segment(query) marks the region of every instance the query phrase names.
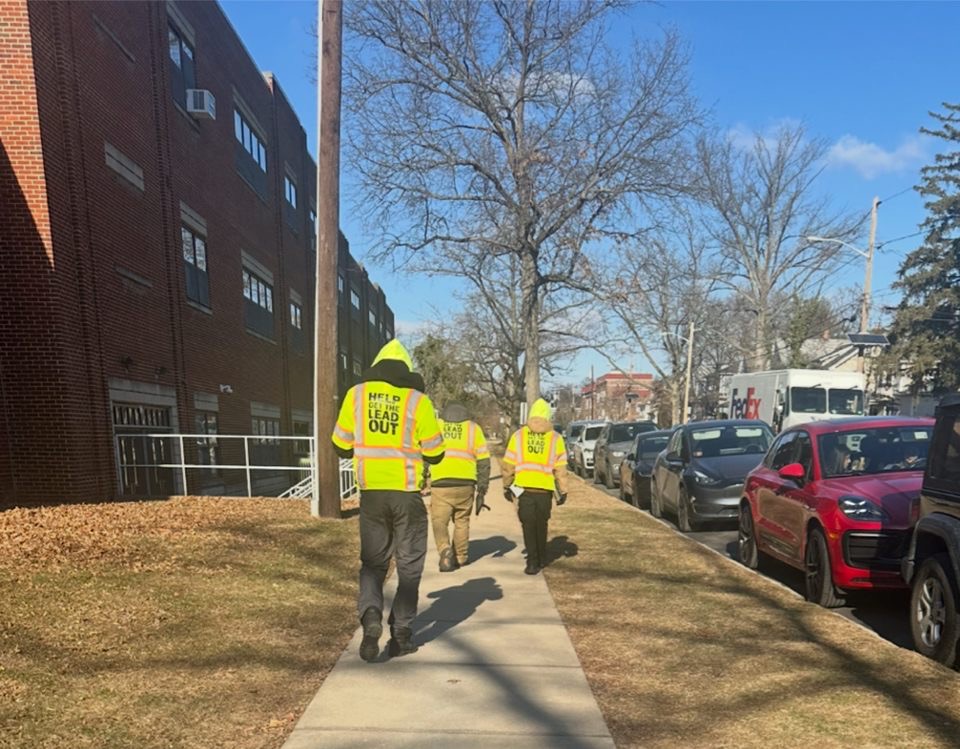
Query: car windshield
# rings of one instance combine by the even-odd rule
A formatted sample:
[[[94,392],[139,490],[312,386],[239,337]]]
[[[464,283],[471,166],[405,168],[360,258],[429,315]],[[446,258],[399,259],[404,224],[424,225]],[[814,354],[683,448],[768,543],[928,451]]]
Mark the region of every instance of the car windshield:
[[[826,389],[819,387],[794,387],[790,389],[791,391],[791,408],[794,413],[825,413],[826,407]]]
[[[863,415],[863,391],[858,389],[841,389],[831,388],[829,391],[829,411],[832,414],[845,415]]]
[[[694,458],[709,458],[734,455],[753,454],[764,454],[769,446],[772,434],[766,426],[721,426],[710,428],[692,429],[690,433]]]
[[[584,425],[578,424],[576,425],[571,425],[569,428],[569,436],[571,441],[576,439],[579,435],[583,428]]]
[[[669,435],[653,437],[640,440],[639,445],[639,458],[647,460],[653,460],[661,451],[665,449],[669,440]]]
[[[644,431],[649,431],[648,425],[637,423],[614,424],[611,428],[608,442],[613,443],[631,441],[640,433]]]
[[[818,439],[822,475],[826,478],[903,471],[921,471],[925,469],[932,428],[923,426],[889,427],[865,428],[822,435]]]
[[[584,434],[584,440],[587,441],[592,440],[596,440],[599,436],[603,428],[602,426],[597,426],[593,427],[586,427]]]

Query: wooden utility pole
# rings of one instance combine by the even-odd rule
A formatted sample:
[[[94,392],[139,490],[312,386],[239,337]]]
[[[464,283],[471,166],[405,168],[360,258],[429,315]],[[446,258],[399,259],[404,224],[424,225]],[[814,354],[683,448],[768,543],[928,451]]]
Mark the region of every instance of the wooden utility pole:
[[[594,372],[594,367],[595,366],[591,365],[591,389],[590,412],[590,417],[592,421],[595,417],[595,408],[596,390]]]
[[[860,317],[860,334],[868,333],[869,323],[869,311],[871,296],[872,274],[873,261],[878,214],[879,198],[875,197],[872,202],[871,217],[871,223],[868,246],[866,256],[865,272]],[[858,372],[864,373],[865,369],[865,345],[860,345],[858,351]]]
[[[333,518],[340,518],[339,461],[329,442],[329,437],[337,418],[337,293],[336,284],[338,260],[342,27],[341,0],[318,0],[318,154],[316,199],[317,205],[314,330],[314,444],[312,515]]]
[[[689,330],[689,334],[687,340],[687,351],[686,372],[684,401],[682,423],[686,424],[689,420],[689,398],[691,386],[692,362],[693,345],[695,330],[695,324],[690,321]]]

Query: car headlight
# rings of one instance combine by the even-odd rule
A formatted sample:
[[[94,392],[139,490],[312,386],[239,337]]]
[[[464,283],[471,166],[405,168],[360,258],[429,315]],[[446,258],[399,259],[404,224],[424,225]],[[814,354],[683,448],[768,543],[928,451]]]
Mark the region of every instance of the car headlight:
[[[705,473],[699,470],[694,470],[694,477],[699,484],[707,486],[720,484],[720,480]]]
[[[855,520],[866,521],[882,521],[887,517],[883,509],[872,501],[866,498],[857,496],[844,496],[839,499],[838,504],[840,510],[848,517]]]
[[[625,453],[624,451],[612,451],[610,455],[614,458],[622,459],[624,457]]]

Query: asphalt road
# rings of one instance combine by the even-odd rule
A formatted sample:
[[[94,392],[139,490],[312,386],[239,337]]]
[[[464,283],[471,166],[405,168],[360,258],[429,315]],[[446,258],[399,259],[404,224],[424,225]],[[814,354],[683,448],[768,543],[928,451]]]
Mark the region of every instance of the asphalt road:
[[[870,630],[887,640],[901,647],[913,650],[908,615],[909,591],[897,592],[856,593],[848,595],[846,599],[847,605],[834,611]],[[721,526],[685,534],[703,545],[737,561],[737,531],[735,527]],[[798,596],[803,597],[803,573],[776,560],[761,556],[761,561],[757,573],[779,582],[795,592]],[[604,491],[618,499],[618,489],[610,490],[599,484],[592,484],[596,488]],[[666,515],[663,520],[680,534],[673,518]],[[590,484],[592,479],[585,479]]]

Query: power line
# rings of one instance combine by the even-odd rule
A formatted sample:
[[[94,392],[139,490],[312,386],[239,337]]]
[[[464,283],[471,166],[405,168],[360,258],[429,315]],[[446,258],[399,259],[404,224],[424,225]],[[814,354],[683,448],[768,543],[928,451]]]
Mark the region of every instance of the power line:
[[[877,244],[877,249],[880,250],[889,244],[895,243],[900,241],[922,235],[925,231],[920,230],[910,234],[904,235],[893,239],[887,240],[882,241]]]
[[[888,197],[881,200],[880,202],[883,203],[888,202],[914,189],[914,186],[909,186]]]

